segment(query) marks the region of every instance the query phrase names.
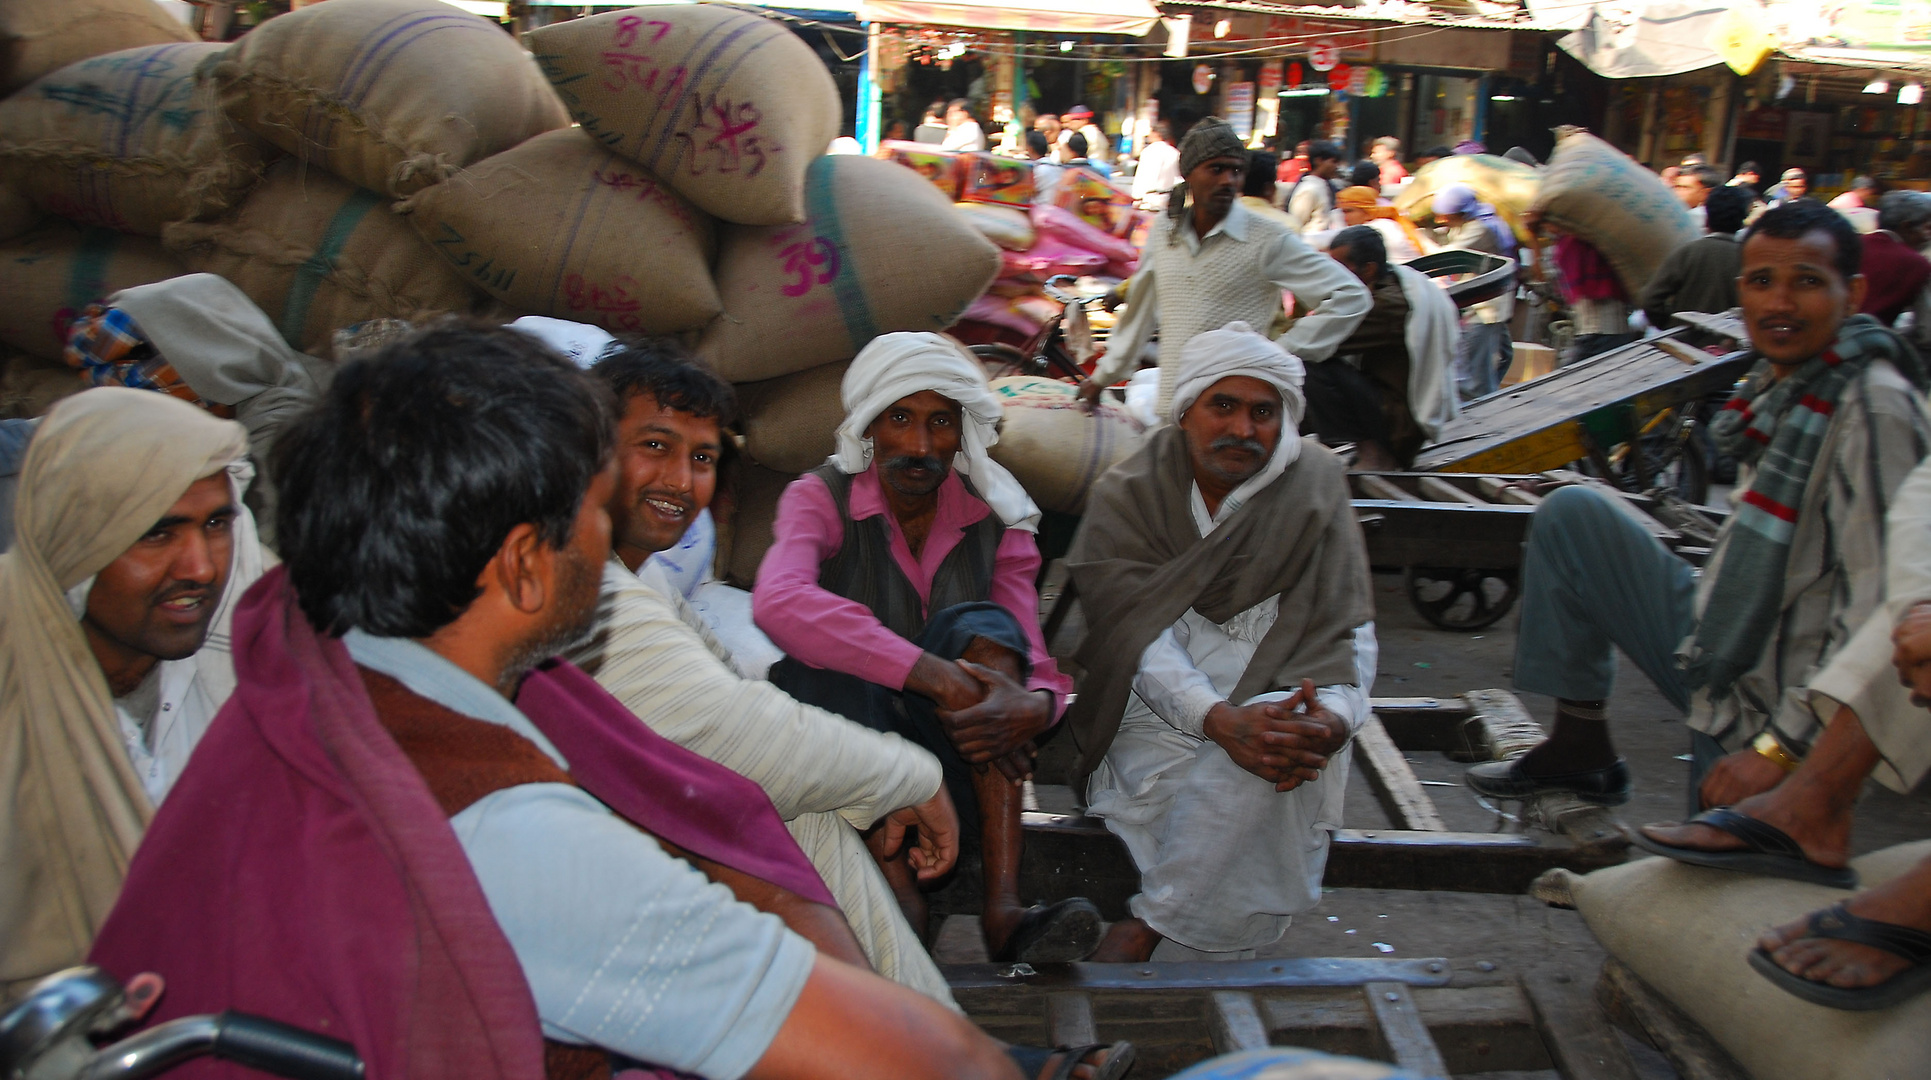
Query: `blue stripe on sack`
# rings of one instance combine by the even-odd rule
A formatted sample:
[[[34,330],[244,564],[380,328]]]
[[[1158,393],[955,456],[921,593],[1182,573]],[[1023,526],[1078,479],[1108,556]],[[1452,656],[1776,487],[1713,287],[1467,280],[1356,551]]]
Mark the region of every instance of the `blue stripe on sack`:
[[[600,193],[608,190],[593,179],[585,188],[571,216],[569,227],[562,235],[564,242],[561,247],[552,249],[556,260],[554,274],[550,277],[550,311],[566,310],[562,296],[565,285],[570,252],[575,250],[579,236],[583,232],[588,214]],[[613,165],[628,160],[607,152],[597,171],[601,173]],[[594,322],[593,313],[581,321]]]
[[[380,203],[383,197],[365,189],[358,189],[333,216],[314,252],[296,271],[287,296],[279,329],[284,339],[292,348],[302,349],[301,337],[316,291],[329,273],[335,269],[337,259],[366,214]]]
[[[82,230],[81,239],[67,282],[67,306],[77,315],[88,305],[104,299],[107,264],[116,252],[120,234],[110,229],[90,227]]]
[[[667,142],[674,138],[676,126],[674,109],[681,110],[706,67],[701,64],[695,71],[691,67],[693,59],[717,33],[727,30],[733,24],[726,20],[707,28],[692,41],[676,64],[685,68],[686,77],[678,99],[673,109],[665,106],[660,98],[658,115],[667,117],[664,129],[659,132],[655,148],[647,152],[645,146],[646,138],[640,131],[636,145],[628,155],[656,172],[656,158],[661,156]]]
[[[682,115],[705,78],[709,75],[721,56],[741,38],[762,28],[766,20],[759,16],[746,15],[745,22],[728,32],[724,38],[713,46],[708,56],[695,68],[686,67],[686,78],[677,100],[663,111],[671,120],[658,135],[657,144],[652,150],[648,163],[654,173],[664,175],[658,165],[666,150],[676,146],[676,118]],[[700,39],[686,54],[687,59],[701,47],[704,39]],[[718,29],[731,26],[727,22],[706,32],[705,38]]]
[[[833,245],[838,255],[838,271],[832,283],[832,288],[854,349],[861,349],[879,334],[864,288],[857,274],[856,261],[843,233],[836,204],[836,186],[830,173],[835,158],[823,155],[809,165],[805,183],[807,219],[816,238]]]
[[[398,16],[380,25],[364,38],[353,63],[349,65],[335,87],[333,98],[347,105],[358,106],[391,64],[415,39],[392,46],[395,38],[425,23],[461,21],[472,17],[458,12]],[[329,162],[331,147],[325,139],[333,137],[337,120],[333,111],[310,106],[306,117],[304,134],[307,145],[320,154],[314,160],[325,165]],[[430,26],[431,31],[442,27]]]

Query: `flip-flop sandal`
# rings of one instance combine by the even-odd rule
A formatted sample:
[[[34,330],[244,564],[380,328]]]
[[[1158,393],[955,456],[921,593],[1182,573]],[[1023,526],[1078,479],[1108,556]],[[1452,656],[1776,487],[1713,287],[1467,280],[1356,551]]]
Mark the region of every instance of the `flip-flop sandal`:
[[[1742,849],[1711,851],[1658,843],[1639,830],[1632,830],[1632,841],[1642,849],[1686,864],[1787,879],[1847,890],[1857,888],[1858,876],[1853,869],[1828,867],[1806,858],[1800,845],[1780,829],[1724,806],[1697,815],[1684,824],[1702,824],[1726,832],[1749,845]]]
[[[1027,1080],[1035,1080],[1056,1055],[1061,1055],[1059,1064],[1046,1080],[1070,1080],[1074,1072],[1091,1053],[1102,1050],[1109,1051],[1105,1063],[1097,1067],[1093,1080],[1120,1080],[1132,1068],[1136,1055],[1134,1045],[1126,1040],[1109,1044],[1091,1044],[1053,1049],[1013,1045],[1007,1046],[1007,1053],[1018,1066]]]
[[[1849,912],[1842,903],[1810,914],[1805,937],[1838,940],[1876,948],[1908,960],[1913,966],[1874,986],[1848,988],[1835,986],[1794,974],[1777,963],[1770,952],[1759,946],[1749,957],[1751,966],[1785,991],[1815,1004],[1841,1010],[1862,1011],[1885,1009],[1931,989],[1931,934],[1919,929],[1862,918]]]
[[[1097,908],[1085,898],[1074,897],[1051,905],[1034,905],[1027,909],[1005,945],[993,959],[997,962],[1055,963],[1084,960],[1099,948],[1102,931],[1102,918]]]

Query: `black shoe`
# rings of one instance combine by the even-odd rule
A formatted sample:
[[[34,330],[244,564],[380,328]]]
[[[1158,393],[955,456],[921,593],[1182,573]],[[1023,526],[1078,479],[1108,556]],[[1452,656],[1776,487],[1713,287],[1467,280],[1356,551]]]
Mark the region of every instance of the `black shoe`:
[[[1072,898],[1050,905],[1035,905],[1027,909],[1002,950],[993,959],[998,962],[1055,963],[1085,960],[1099,948],[1102,932],[1102,918],[1096,906],[1084,898]]]
[[[1606,806],[1618,806],[1628,802],[1633,790],[1626,761],[1620,758],[1605,768],[1544,777],[1532,777],[1523,769],[1521,757],[1508,760],[1482,763],[1470,767],[1465,774],[1466,786],[1479,794],[1492,799],[1524,800],[1546,793],[1568,793],[1583,801]]]

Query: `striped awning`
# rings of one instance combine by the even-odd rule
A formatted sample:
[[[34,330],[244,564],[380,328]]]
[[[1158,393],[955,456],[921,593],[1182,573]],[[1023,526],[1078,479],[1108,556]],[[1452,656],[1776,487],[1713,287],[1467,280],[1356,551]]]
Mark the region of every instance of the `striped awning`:
[[[858,11],[860,20],[896,24],[955,26],[1005,30],[1071,34],[1117,34],[1145,36],[1159,20],[1159,12],[1146,0],[1053,0],[1032,5],[1021,0],[946,0],[860,0]]]

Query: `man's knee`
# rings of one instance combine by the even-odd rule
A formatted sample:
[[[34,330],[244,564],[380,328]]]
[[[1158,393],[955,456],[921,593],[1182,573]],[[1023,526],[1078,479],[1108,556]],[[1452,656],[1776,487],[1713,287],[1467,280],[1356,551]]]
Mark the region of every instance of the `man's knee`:
[[[1558,489],[1544,498],[1532,517],[1530,540],[1532,544],[1558,542],[1580,536],[1599,536],[1606,529],[1623,527],[1629,521],[1611,501],[1611,497],[1591,487],[1571,486]]]

